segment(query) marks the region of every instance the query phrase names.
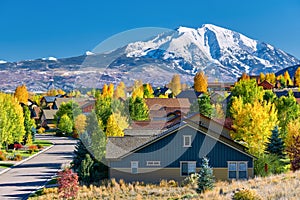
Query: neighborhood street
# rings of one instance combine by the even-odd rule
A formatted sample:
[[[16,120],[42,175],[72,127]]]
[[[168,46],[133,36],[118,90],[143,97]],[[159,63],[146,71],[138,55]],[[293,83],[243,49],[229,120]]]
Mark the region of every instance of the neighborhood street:
[[[57,137],[49,135],[37,135],[37,139],[47,140],[53,142],[55,144],[52,148],[25,162],[3,174],[0,175],[0,200],[9,199],[27,199],[30,193],[31,193],[41,186],[45,184],[46,181],[56,174],[63,164],[68,164],[72,159],[75,143],[76,145],[76,140],[68,138]]]

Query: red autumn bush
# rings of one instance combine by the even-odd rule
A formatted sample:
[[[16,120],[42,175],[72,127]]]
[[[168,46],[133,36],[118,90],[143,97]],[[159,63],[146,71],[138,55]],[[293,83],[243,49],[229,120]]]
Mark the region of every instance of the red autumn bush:
[[[62,171],[58,173],[58,191],[60,196],[65,199],[71,198],[75,198],[77,195],[79,189],[78,176],[75,172],[74,174],[71,169],[67,168]]]
[[[38,150],[38,147],[36,145],[32,145],[28,147],[28,150],[31,155],[33,152]]]

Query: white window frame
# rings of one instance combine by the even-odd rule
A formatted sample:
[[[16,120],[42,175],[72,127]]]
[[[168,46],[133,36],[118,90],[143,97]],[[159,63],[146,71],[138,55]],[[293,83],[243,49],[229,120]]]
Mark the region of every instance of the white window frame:
[[[180,161],[180,175],[181,177],[185,177],[189,176],[189,172],[188,170],[188,175],[182,175],[182,165],[183,163],[187,163],[188,164],[188,168],[189,168],[189,164],[193,164],[195,167],[195,171],[194,172],[195,174],[197,169],[196,162],[197,161]],[[193,173],[192,171],[191,173]]]
[[[191,147],[192,139],[192,135],[183,135],[183,147]],[[186,138],[188,138],[189,142],[188,146],[185,142],[186,142]]]
[[[146,166],[160,166],[161,164],[161,162],[159,161],[147,161],[146,164]]]
[[[131,161],[131,173],[133,174],[137,174],[138,172],[138,161]],[[133,169],[136,169],[136,172],[133,171]]]
[[[239,171],[240,164],[245,164],[246,168],[246,170],[244,171],[240,171],[242,172],[246,172],[246,178],[248,178],[248,162],[246,161],[228,161],[227,163],[227,167],[228,179],[243,179],[239,177],[239,175],[240,169]],[[230,170],[229,169],[229,165],[231,164],[235,164],[236,166],[236,171],[235,169],[236,174],[236,178],[230,178],[229,175]]]

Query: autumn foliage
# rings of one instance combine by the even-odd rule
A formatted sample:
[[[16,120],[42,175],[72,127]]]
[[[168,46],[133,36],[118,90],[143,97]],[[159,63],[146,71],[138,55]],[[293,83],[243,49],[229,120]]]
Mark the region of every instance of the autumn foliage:
[[[196,73],[196,74],[194,78],[194,90],[198,92],[207,92],[208,82],[207,83],[207,78],[204,73],[203,71]]]
[[[59,186],[58,191],[61,197],[65,199],[72,198],[76,197],[79,189],[78,181],[78,177],[76,173],[73,173],[71,169],[67,168],[62,171],[58,173],[58,184]]]

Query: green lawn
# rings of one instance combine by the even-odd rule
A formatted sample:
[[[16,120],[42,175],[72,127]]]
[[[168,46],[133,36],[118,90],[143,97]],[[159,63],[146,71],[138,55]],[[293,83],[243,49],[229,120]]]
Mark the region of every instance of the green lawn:
[[[42,140],[36,139],[35,142],[33,142],[34,145],[38,145],[39,144],[43,146],[50,146],[54,143],[50,143],[52,142],[46,140]]]
[[[9,163],[0,163],[0,168],[8,168],[14,165],[15,164]]]

